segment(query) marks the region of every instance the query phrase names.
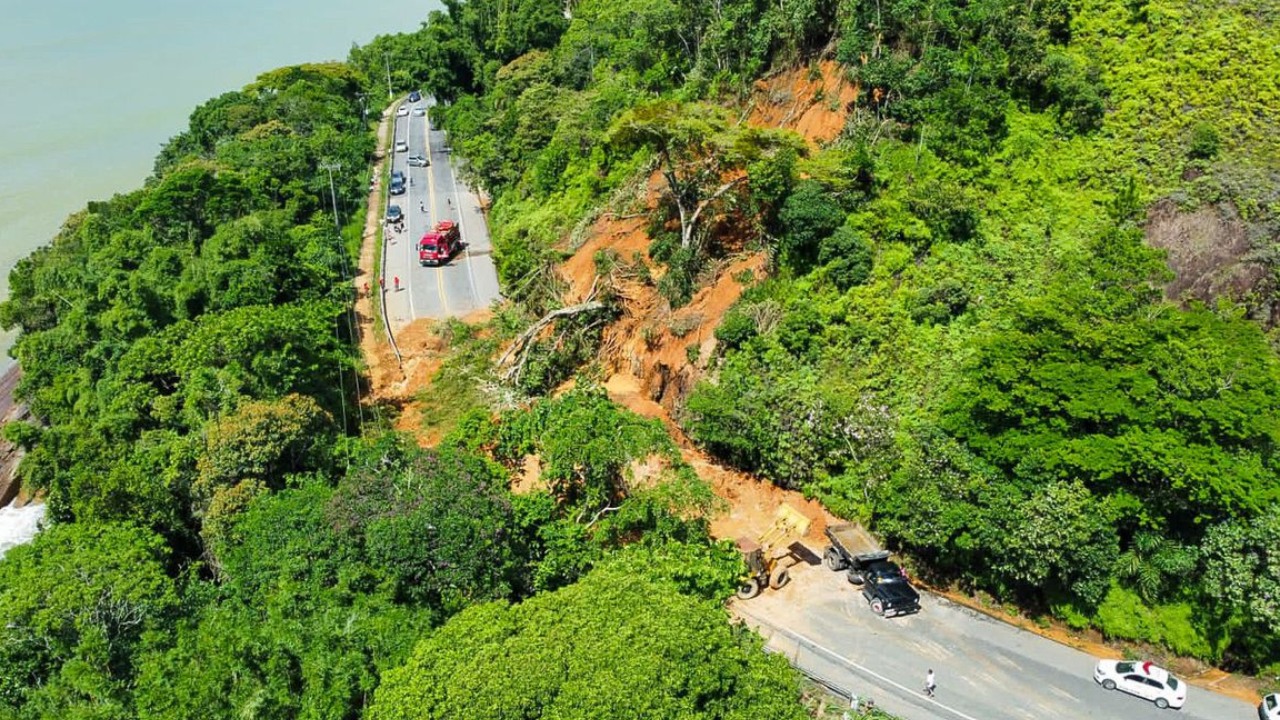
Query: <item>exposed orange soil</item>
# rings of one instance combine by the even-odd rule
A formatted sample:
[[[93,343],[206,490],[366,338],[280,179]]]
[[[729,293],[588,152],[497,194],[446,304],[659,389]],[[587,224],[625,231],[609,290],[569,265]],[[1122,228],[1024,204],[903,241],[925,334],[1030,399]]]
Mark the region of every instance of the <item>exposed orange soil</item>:
[[[714,330],[744,289],[738,279],[746,271],[759,278],[766,272],[764,255],[742,254],[724,260],[687,306],[673,311],[650,284],[639,281],[637,270],[643,265],[651,277],[660,277],[663,269],[649,260],[647,252],[650,242],[644,217],[616,218],[607,214],[598,219],[585,242],[560,267],[569,287],[565,301],[582,302],[596,282],[596,256],[599,251],[614,254],[620,264],[610,283],[621,298],[622,316],[605,330],[600,356],[608,377],[604,387],[614,401],[640,415],[661,420],[692,467],[726,503],[728,510],[712,520],[711,533],[719,539],[756,538],[769,527],[780,504],[788,503],[813,521],[802,542],[812,549],[826,546],[825,527],[842,522],[817,502],[717,463],[693,445],[674,421],[689,390],[702,376],[715,348]],[[805,67],[780,73],[757,82],[747,121],[757,126],[790,128],[815,146],[838,137],[858,92],[836,62],[820,61],[816,78]],[[414,434],[424,446],[439,440],[422,434],[421,410],[413,399],[429,386],[448,349],[430,321],[418,321],[396,335],[405,363],[401,369],[385,338],[374,330],[371,302],[363,295],[356,304],[374,402],[395,406],[400,412],[396,427]],[[937,587],[933,591],[999,619],[1102,657],[1119,657],[1120,651],[1092,636],[1083,636],[1057,626],[1045,628],[1031,620],[993,609],[968,596]],[[1252,679],[1227,674],[1215,669],[1169,663],[1191,681],[1255,703],[1259,697]],[[377,235],[379,196],[376,186],[370,193],[370,209],[356,288],[371,276]],[[512,490],[525,493],[545,486],[538,457],[526,456],[512,482]],[[663,472],[663,464],[651,458],[630,467],[633,482],[641,484]],[[655,172],[644,189],[647,209],[655,208],[663,180]],[[379,130],[380,148],[386,147],[386,115]],[[688,347],[697,344],[697,359],[690,363]],[[467,322],[482,322],[484,317],[470,317]]]
[[[823,532],[828,525],[846,522],[830,514],[820,503],[717,463],[693,445],[673,419],[715,351],[714,331],[744,288],[735,278],[748,270],[755,278],[765,275],[765,258],[759,254],[745,254],[728,259],[687,306],[673,311],[652,286],[623,273],[612,282],[622,299],[622,317],[605,330],[601,355],[608,377],[604,387],[614,401],[643,416],[660,419],[680,448],[683,457],[726,503],[729,510],[711,520],[712,535],[719,539],[757,538],[773,521],[776,510],[785,502],[811,519],[810,531],[801,541],[810,548],[821,548],[828,544]],[[749,123],[770,127],[786,127],[800,133],[812,145],[830,141],[840,134],[857,91],[835,62],[820,62],[821,77],[813,80],[805,68],[782,73],[757,83]],[[583,301],[596,281],[596,254],[602,252],[614,253],[622,265],[646,265],[651,276],[658,277],[663,270],[648,259],[649,238],[643,218],[615,218],[605,215],[597,221],[587,240],[560,268],[570,288],[569,302]],[[1098,638],[1074,633],[1061,626],[1044,627],[1030,619],[987,607],[973,598],[944,588],[931,588],[955,602],[1100,657],[1121,657],[1121,651]],[[1168,662],[1191,681],[1254,703],[1259,695],[1250,679],[1231,675],[1215,669]],[[656,174],[649,179],[646,195],[648,209],[655,207],[661,181]],[[690,363],[688,346],[698,345],[697,361]],[[864,533],[868,550],[876,541]]]
[[[744,290],[741,280],[764,277],[767,258],[761,253],[744,253],[721,260],[688,305],[673,310],[651,284],[638,279],[641,264],[649,277],[660,277],[664,269],[647,258],[650,242],[644,217],[616,218],[607,214],[598,219],[586,240],[560,268],[569,287],[568,302],[581,302],[596,284],[596,254],[613,253],[623,270],[614,272],[610,283],[621,299],[622,316],[605,330],[600,357],[609,378],[604,385],[612,400],[643,416],[660,418],[678,444],[684,458],[727,504],[729,510],[712,521],[712,533],[718,538],[758,537],[772,523],[778,507],[786,501],[812,520],[806,543],[820,548],[826,541],[823,532],[828,524],[841,522],[817,502],[714,462],[688,439],[673,420],[715,352],[714,330]],[[794,129],[812,143],[829,142],[840,133],[856,91],[835,62],[825,61],[819,64],[820,76],[811,80],[808,69],[795,69],[758,82],[747,121],[758,125]],[[645,195],[647,209],[654,209],[663,185],[657,172],[648,179]],[[741,238],[720,239],[720,246],[741,246]]]
[[[540,458],[536,455],[526,455],[521,462],[519,471],[512,480],[511,487],[512,492],[518,494],[525,494],[547,488],[547,484],[541,479],[541,467]]]
[[[813,145],[829,142],[837,137],[843,128],[852,105],[858,94],[858,88],[847,79],[847,74],[835,60],[824,60],[817,64],[817,77],[813,77],[807,68],[793,69],[757,81],[748,122],[754,125],[773,128],[782,127],[796,131]]]
[[[711,534],[719,539],[757,538],[769,527],[779,506],[785,502],[811,519],[811,526],[803,541],[811,547],[821,547],[827,542],[823,533],[827,525],[844,522],[827,512],[818,502],[805,498],[798,492],[785,490],[741,472],[724,467],[696,448],[661,405],[646,397],[637,378],[627,373],[618,373],[611,376],[604,385],[611,399],[639,415],[660,419],[679,447],[682,456],[727,504],[728,510],[711,520]]]
[[[400,372],[389,344],[379,327],[381,323],[374,305],[372,294],[377,292],[378,285],[374,276],[375,259],[380,249],[381,191],[382,168],[390,129],[389,120],[391,116],[388,109],[383,114],[378,127],[376,159],[372,170],[373,178],[366,206],[366,216],[356,276],[353,280],[357,295],[355,310],[357,316],[361,348],[367,365],[369,389],[375,403]]]

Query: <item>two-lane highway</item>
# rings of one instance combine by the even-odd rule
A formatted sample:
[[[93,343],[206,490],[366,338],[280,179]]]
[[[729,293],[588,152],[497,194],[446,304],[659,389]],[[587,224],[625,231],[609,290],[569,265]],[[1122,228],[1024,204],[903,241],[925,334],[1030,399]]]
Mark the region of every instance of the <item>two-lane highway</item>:
[[[920,614],[884,619],[873,614],[858,588],[848,583],[843,572],[834,573],[819,565],[793,567],[791,584],[748,601],[735,601],[734,608],[747,624],[758,628],[772,649],[786,656],[795,665],[848,691],[873,698],[879,707],[907,720],[1256,720],[1257,712],[1247,703],[1191,685],[1184,710],[1158,710],[1151,702],[1098,686],[1091,675],[1097,658],[924,593]],[[935,698],[922,693],[927,670],[935,669],[938,687]]]
[[[432,127],[427,115],[431,102],[425,99],[417,103],[403,103],[410,112],[396,117],[391,169],[405,174],[408,179],[405,194],[389,196],[388,203],[400,206],[405,218],[402,232],[389,225],[385,227],[386,261],[383,271],[386,289],[385,301],[393,331],[421,318],[462,317],[489,306],[500,297],[498,282],[487,225],[476,193],[459,180],[446,143],[445,133]],[[416,244],[422,235],[443,219],[459,223],[464,249],[442,266],[421,266]],[[394,150],[399,142],[407,142],[407,151]],[[426,158],[425,168],[420,161],[410,165],[410,158]]]

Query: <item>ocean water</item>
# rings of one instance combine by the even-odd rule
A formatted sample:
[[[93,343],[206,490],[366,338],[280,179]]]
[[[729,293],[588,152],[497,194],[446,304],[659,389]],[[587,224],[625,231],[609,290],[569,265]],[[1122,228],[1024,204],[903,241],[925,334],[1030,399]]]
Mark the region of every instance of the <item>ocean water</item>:
[[[0,0],[0,298],[7,297],[9,272],[17,261],[50,240],[66,217],[89,202],[138,188],[149,174],[163,142],[185,129],[190,112],[205,100],[250,83],[259,73],[290,64],[345,59],[352,43],[366,43],[378,35],[415,30],[440,3],[436,0],[117,0],[108,3],[73,0]],[[0,552],[33,537],[45,509],[38,504],[21,509],[0,508]],[[13,334],[0,332],[0,372],[14,364],[8,353]]]
[[[7,296],[9,269],[34,249],[49,242],[66,217],[89,202],[138,188],[149,173],[162,143],[184,129],[191,111],[204,100],[248,84],[261,72],[290,64],[344,59],[353,43],[363,44],[380,34],[415,30],[440,3],[436,0],[117,0],[108,3],[71,0],[0,0],[0,297]],[[0,337],[0,371],[8,367],[12,337]]]

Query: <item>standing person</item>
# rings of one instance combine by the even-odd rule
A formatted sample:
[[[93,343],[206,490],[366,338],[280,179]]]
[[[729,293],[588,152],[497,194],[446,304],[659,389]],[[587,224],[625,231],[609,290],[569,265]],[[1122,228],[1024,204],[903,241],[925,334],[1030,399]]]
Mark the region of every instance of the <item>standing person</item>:
[[[425,203],[425,201],[420,201],[420,211],[424,213],[426,212]]]
[[[933,698],[936,687],[935,675],[934,670],[929,668],[926,675],[924,693]]]
[[[398,276],[394,276],[394,288],[397,293],[400,289],[400,279]]]

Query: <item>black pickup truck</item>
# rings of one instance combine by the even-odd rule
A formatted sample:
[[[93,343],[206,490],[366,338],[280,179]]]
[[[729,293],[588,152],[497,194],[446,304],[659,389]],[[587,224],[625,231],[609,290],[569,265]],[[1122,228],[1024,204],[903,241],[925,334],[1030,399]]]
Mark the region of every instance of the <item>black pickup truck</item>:
[[[848,582],[861,586],[862,592],[873,612],[884,617],[919,612],[919,594],[910,584],[905,572],[895,563],[889,560],[890,555],[888,551],[861,553],[851,552],[857,539],[854,525],[838,525],[826,528],[826,533],[832,544],[824,552],[824,564],[833,571],[847,570]]]

